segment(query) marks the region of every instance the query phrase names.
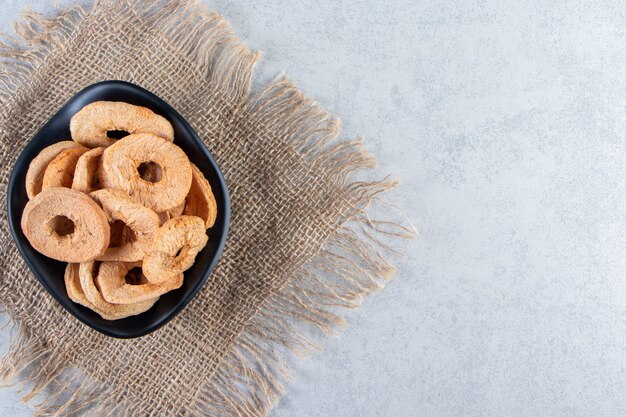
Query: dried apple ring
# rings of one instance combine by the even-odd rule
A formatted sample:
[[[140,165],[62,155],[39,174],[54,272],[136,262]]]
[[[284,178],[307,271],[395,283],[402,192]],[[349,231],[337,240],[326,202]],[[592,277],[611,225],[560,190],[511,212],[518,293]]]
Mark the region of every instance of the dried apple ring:
[[[67,188],[56,187],[44,190],[27,203],[22,214],[21,227],[24,234],[34,248],[44,255],[57,260],[75,263],[90,261],[103,254],[109,245],[110,229],[106,214],[91,198],[81,192]]]
[[[192,177],[192,172],[189,159],[181,149],[174,144],[154,135],[141,133],[127,136],[104,150],[99,169],[99,175],[101,183],[104,188],[118,188],[125,191],[147,207],[157,212],[167,211],[183,203],[191,185]],[[141,176],[151,171],[151,177],[147,180]]]
[[[73,181],[71,187],[71,188],[85,193],[89,193],[99,188],[98,169],[100,159],[105,148],[103,147],[99,147],[90,150],[84,153],[78,160],[75,168]]]
[[[93,277],[94,261],[86,263],[78,264],[69,263],[66,268],[64,279],[67,293],[71,300],[90,309],[98,314],[103,318],[107,320],[115,320],[124,318],[141,313],[148,310],[158,299],[151,300],[133,304],[115,304],[107,303],[99,293],[93,281]],[[81,277],[80,272],[82,268],[83,272],[83,280],[81,281]],[[90,300],[94,300],[93,304]],[[84,287],[81,283],[84,282]]]
[[[81,145],[73,141],[62,141],[53,144],[43,149],[31,162],[27,171],[25,181],[27,195],[30,200],[42,190],[43,179],[46,169],[52,160],[60,153],[65,150],[75,147],[80,147]]]
[[[185,202],[184,202],[179,205],[175,207],[172,209],[162,212],[157,213],[159,217],[160,225],[162,225],[167,221],[173,218],[174,218],[178,217],[182,215],[185,208]]]
[[[137,267],[138,263],[109,262],[105,262],[100,265],[100,270],[95,280],[96,284],[99,288],[103,298],[110,303],[120,303],[137,302],[152,299],[182,286],[183,280],[183,274],[178,274],[163,282],[157,284],[148,282],[141,272],[141,268]]]
[[[201,217],[205,222],[206,228],[212,227],[215,222],[217,214],[217,205],[210,185],[202,173],[195,164],[191,163],[192,171],[192,180],[190,189],[185,201],[185,207],[182,214]]]
[[[131,301],[127,303],[110,303],[104,299],[96,284],[100,272],[96,270],[96,263],[92,261],[80,264],[79,271],[79,282],[85,298],[92,306],[87,306],[107,320],[113,320],[120,319],[140,314],[150,309],[158,300],[158,296],[139,301]],[[98,269],[101,271],[102,267],[106,263],[102,263]]]
[[[193,265],[196,256],[205,246],[208,240],[204,222],[200,217],[183,215],[168,221],[157,231],[151,248],[144,259],[142,268],[145,275],[150,282],[155,283],[163,282],[187,270]]]
[[[50,162],[45,171],[42,183],[42,190],[54,187],[62,187],[71,188],[74,176],[75,169],[79,158],[90,149],[80,146],[78,147],[72,147],[61,152]]]
[[[127,229],[121,228],[122,234],[118,242],[113,241],[116,233],[112,233],[109,246],[105,252],[95,259],[102,261],[111,261],[132,262],[142,260],[146,251],[150,248],[155,234],[159,226],[159,218],[156,213],[138,202],[123,191],[118,189],[101,189],[88,194],[99,204],[107,215],[109,224],[116,222],[122,222]]]
[[[80,284],[79,271],[80,264],[76,263],[68,263],[65,270],[64,279],[67,294],[72,301],[95,311],[95,307],[87,298]]]
[[[110,133],[122,131],[129,134],[148,133],[161,137],[171,142],[174,137],[173,127],[168,120],[147,108],[123,102],[98,101],[87,105],[72,117],[70,123],[70,128],[72,139],[88,147],[106,147],[116,142],[115,138],[109,137]]]

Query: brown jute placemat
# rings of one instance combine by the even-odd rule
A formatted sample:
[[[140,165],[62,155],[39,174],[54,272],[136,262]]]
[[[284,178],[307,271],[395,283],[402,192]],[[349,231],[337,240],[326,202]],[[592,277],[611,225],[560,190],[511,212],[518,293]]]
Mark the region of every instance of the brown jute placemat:
[[[381,236],[406,234],[403,228],[384,221],[371,219],[366,210],[377,195],[395,185],[389,180],[366,182],[353,180],[353,171],[374,166],[376,160],[355,140],[337,140],[340,123],[281,76],[258,92],[250,93],[252,69],[260,55],[244,47],[221,16],[207,12],[201,5],[184,1],[102,1],[89,8],[73,7],[50,19],[30,11],[17,26],[18,38],[5,38],[0,48],[0,228],[0,299],[15,330],[0,370],[5,382],[22,381],[29,388],[25,400],[38,397],[37,413],[142,416],[265,415],[282,394],[288,359],[313,347],[316,332],[331,333],[342,321],[338,307],[353,307],[390,277],[393,269],[381,254]],[[190,122],[217,160],[228,182],[232,200],[232,224],[225,251],[210,280],[184,311],[163,328],[147,336],[130,340],[111,339],[85,326],[60,307],[37,282],[18,253],[8,230],[6,203],[7,181],[16,158],[29,139],[65,101],[89,84],[108,79],[126,80],[141,85],[166,100]]]

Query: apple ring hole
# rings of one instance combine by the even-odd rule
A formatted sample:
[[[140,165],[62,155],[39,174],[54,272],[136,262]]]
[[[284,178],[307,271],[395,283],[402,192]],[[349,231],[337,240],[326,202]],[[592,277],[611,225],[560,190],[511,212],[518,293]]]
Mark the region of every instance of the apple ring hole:
[[[176,258],[186,257],[190,247],[189,245],[184,245],[180,248],[179,248],[175,255],[175,259]]]
[[[140,164],[137,168],[137,170],[141,178],[145,181],[153,183],[156,183],[160,181],[162,177],[162,168],[158,163],[151,161],[148,162],[144,162]]]
[[[58,215],[49,220],[49,225],[52,230],[56,234],[61,237],[68,236],[74,233],[75,225],[73,221],[67,217],[62,215]]]
[[[140,285],[149,283],[149,282],[144,275],[141,267],[134,267],[129,270],[125,276],[125,280],[126,284],[133,285]]]
[[[126,244],[132,243],[137,240],[137,236],[134,230],[130,228],[127,224],[120,220],[116,220],[110,224],[111,230],[109,247],[115,248],[116,247],[120,247]]]
[[[97,277],[99,273],[100,267],[102,263],[101,261],[94,261],[93,266],[92,275],[93,277]]]
[[[97,190],[101,188],[101,186],[99,176],[97,170],[95,170],[93,175],[91,179],[91,186],[92,190]]]
[[[111,139],[118,140],[130,134],[128,131],[122,130],[108,130],[106,134],[107,137]]]

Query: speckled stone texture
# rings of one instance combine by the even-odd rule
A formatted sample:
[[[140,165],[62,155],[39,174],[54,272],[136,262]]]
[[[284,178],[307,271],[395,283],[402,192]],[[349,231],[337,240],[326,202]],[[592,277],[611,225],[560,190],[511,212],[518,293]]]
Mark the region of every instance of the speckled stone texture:
[[[339,338],[326,340],[323,351],[295,365],[296,378],[273,415],[278,416],[622,416],[626,413],[626,372],[624,368],[626,323],[626,103],[626,9],[621,2],[487,1],[362,1],[345,4],[331,0],[283,2],[263,0],[234,2],[208,1],[209,6],[225,15],[250,47],[266,53],[256,72],[263,82],[282,68],[304,91],[344,120],[344,137],[362,135],[379,158],[382,171],[393,174],[405,183],[389,196],[405,209],[421,235],[401,248],[405,251],[395,280],[381,293],[366,300],[363,307],[348,314],[349,326]],[[0,415],[30,416],[30,407],[20,403],[14,388],[0,390]],[[1,1],[0,29],[8,31],[24,2]],[[34,10],[52,11],[46,1],[29,1]],[[0,333],[3,350],[9,333]]]

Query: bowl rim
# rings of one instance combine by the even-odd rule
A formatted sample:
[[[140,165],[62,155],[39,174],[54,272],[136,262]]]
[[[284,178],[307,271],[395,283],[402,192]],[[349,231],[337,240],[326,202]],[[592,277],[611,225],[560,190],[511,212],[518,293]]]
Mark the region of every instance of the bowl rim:
[[[56,301],[69,313],[81,322],[93,329],[108,336],[123,339],[129,339],[144,336],[159,329],[179,314],[200,291],[208,280],[223,252],[230,228],[231,207],[230,202],[230,196],[225,178],[217,163],[203,141],[183,116],[164,100],[155,94],[135,84],[121,80],[105,80],[86,86],[73,95],[46,121],[26,143],[13,165],[7,186],[7,211],[9,227],[13,240],[25,262],[37,280]],[[42,273],[27,254],[18,236],[16,229],[21,223],[21,212],[20,219],[15,219],[11,210],[13,198],[12,190],[19,185],[17,181],[18,173],[15,166],[27,166],[31,161],[25,161],[29,150],[37,146],[37,142],[33,141],[55,118],[60,113],[78,97],[91,91],[110,87],[123,88],[137,91],[157,102],[167,113],[167,118],[175,118],[189,134],[192,140],[197,143],[204,156],[216,174],[223,200],[223,232],[217,244],[213,257],[190,293],[183,297],[174,310],[140,331],[131,334],[127,332],[116,332],[113,326],[103,326],[92,322],[87,318],[67,306],[65,300],[61,299],[51,287],[46,279],[42,279]],[[116,323],[114,319],[107,323]]]

